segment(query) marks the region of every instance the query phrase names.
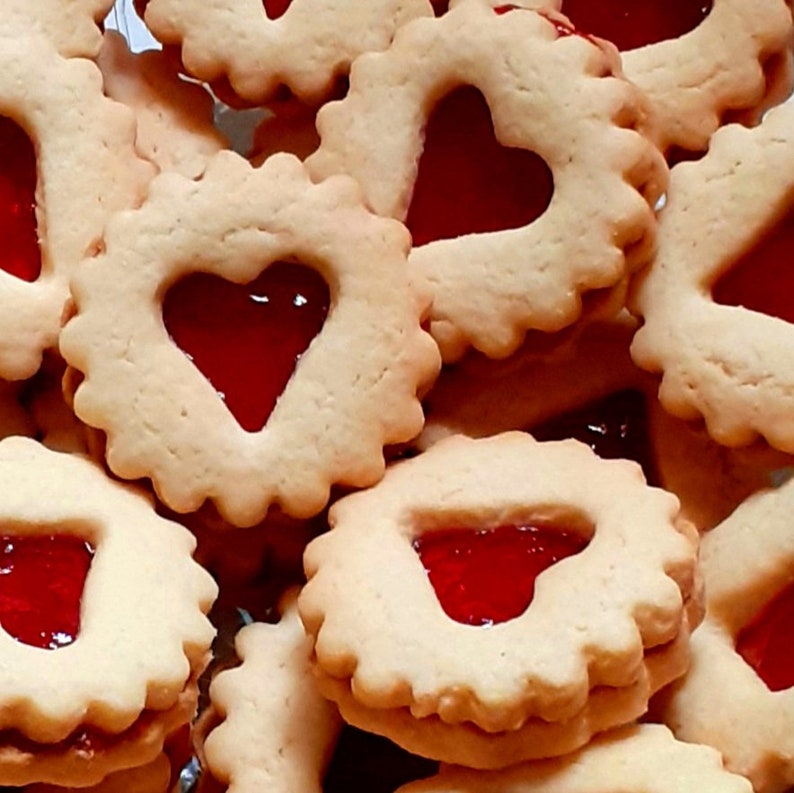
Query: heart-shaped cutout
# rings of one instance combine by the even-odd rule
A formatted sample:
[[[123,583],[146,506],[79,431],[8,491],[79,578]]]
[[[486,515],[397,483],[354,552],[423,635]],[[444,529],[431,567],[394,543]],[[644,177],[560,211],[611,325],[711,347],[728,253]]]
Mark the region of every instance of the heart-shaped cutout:
[[[794,212],[789,212],[785,218],[771,229],[753,249],[743,256],[724,274],[719,278],[712,291],[713,300],[721,305],[738,306],[794,323],[794,302],[791,298],[794,288],[794,267],[791,262],[794,249]]]
[[[590,543],[581,533],[558,526],[537,526],[531,525],[506,525],[491,529],[449,528],[426,533],[414,541],[414,547],[426,571],[441,606],[450,618],[467,625],[490,625],[505,622],[524,613],[533,599],[536,579],[542,572],[561,560],[581,552]]]
[[[771,691],[781,691],[794,687],[794,616],[794,582],[779,593],[738,635],[735,649],[755,671]]]
[[[578,30],[609,40],[624,52],[662,41],[676,39],[694,29],[708,16],[712,6],[712,0],[645,0],[641,2],[634,0],[564,0],[561,10],[571,21]]]
[[[83,540],[74,536],[58,535],[36,536],[3,536],[0,541],[0,624],[7,633],[22,643],[45,649],[55,649],[72,643],[78,636],[80,625],[80,608],[85,581],[93,556],[93,549]]]
[[[635,461],[641,465],[648,483],[652,485],[659,484],[650,438],[646,398],[641,392],[633,389],[626,389],[591,402],[581,408],[563,413],[537,426],[527,429],[539,441],[559,440],[573,438],[586,444],[600,457],[607,459],[626,459]]]
[[[525,226],[542,215],[550,203],[554,191],[552,170],[536,152],[503,146],[495,138],[490,111],[483,95],[475,87],[465,86],[451,92],[436,105],[427,122],[424,145],[406,221],[416,247],[440,239],[455,238],[466,234],[498,231]]]
[[[41,255],[38,240],[35,194],[37,183],[37,167],[34,147],[29,137],[20,126],[7,117],[0,117],[0,150],[4,155],[0,160],[0,237],[3,241],[3,255],[0,261],[0,269],[27,282],[33,282],[38,278],[41,270]]]
[[[287,10],[290,7],[292,0],[262,0],[267,17],[271,20],[275,20],[281,17]]]
[[[299,358],[322,328],[330,306],[330,296],[327,284],[315,270],[304,265],[275,261],[249,283],[241,285],[207,273],[194,273],[178,282],[168,290],[163,303],[163,317],[166,328],[174,342],[192,361],[213,386],[243,429],[252,433],[262,429],[295,370]]]

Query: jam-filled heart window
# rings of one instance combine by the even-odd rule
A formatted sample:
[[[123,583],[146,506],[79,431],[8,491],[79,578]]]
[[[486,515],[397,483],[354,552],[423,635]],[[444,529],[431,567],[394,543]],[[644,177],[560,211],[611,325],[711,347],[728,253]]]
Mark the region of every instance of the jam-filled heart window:
[[[262,429],[291,377],[300,358],[324,324],[330,305],[330,293],[326,283],[317,271],[304,265],[280,261],[267,266],[253,281],[246,284],[236,284],[209,273],[195,273],[182,279],[167,292],[163,305],[163,317],[167,330],[177,345],[209,380],[243,429],[254,432]]]

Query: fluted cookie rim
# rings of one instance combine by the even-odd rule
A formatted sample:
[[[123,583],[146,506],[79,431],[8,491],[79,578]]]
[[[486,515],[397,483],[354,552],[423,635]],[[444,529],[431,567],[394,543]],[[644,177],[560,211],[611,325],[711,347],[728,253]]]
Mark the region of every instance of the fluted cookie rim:
[[[450,724],[435,716],[415,718],[409,708],[377,709],[362,705],[344,682],[318,675],[318,684],[324,695],[336,702],[344,719],[356,727],[385,736],[409,752],[445,763],[452,763],[483,771],[503,768],[523,762],[562,756],[579,749],[599,733],[623,726],[642,716],[647,710],[649,698],[686,672],[689,660],[689,629],[686,623],[673,640],[645,657],[634,683],[620,688],[600,687],[592,690],[589,698],[580,711],[559,722],[533,718],[516,728],[495,732],[482,731],[470,722]]]
[[[790,132],[794,106],[788,103],[769,112],[760,126],[750,130],[734,123],[715,132],[709,151],[700,161],[675,165],[665,207],[660,214],[658,252],[650,267],[635,278],[628,307],[643,320],[631,344],[631,354],[637,366],[660,375],[659,399],[668,411],[686,420],[704,419],[708,433],[718,442],[728,446],[746,446],[761,436],[772,446],[787,453],[794,452],[794,358],[786,352],[794,345],[794,328],[783,320],[740,307],[715,304],[710,293],[711,285],[793,206],[789,187],[794,174],[794,138]]]
[[[422,129],[436,100],[455,87],[469,85],[479,89],[490,105],[497,140],[505,146],[529,148],[541,156],[554,174],[554,194],[547,210],[530,224],[519,228],[439,240],[412,249],[408,264],[431,282],[435,294],[430,326],[446,361],[457,360],[470,345],[491,357],[504,358],[517,348],[528,330],[556,331],[576,321],[582,309],[581,296],[588,291],[615,289],[627,273],[646,263],[654,247],[655,225],[654,204],[665,187],[667,167],[659,151],[634,128],[643,122],[645,107],[640,91],[620,77],[615,49],[584,37],[561,32],[559,18],[514,6],[506,14],[479,0],[463,0],[441,17],[415,20],[402,27],[387,51],[362,55],[351,68],[349,91],[344,99],[324,105],[316,117],[321,146],[305,160],[316,179],[347,172],[361,183],[368,202],[379,214],[405,220],[422,147]],[[484,263],[499,261],[499,278]],[[586,218],[571,235],[569,226],[578,217]]]
[[[37,218],[41,256],[41,275],[31,283],[0,270],[5,331],[0,336],[0,376],[13,381],[31,377],[40,366],[44,349],[55,347],[68,294],[68,279],[87,252],[97,245],[110,212],[133,206],[140,200],[153,173],[151,166],[138,159],[134,151],[135,126],[130,111],[102,95],[102,76],[94,64],[84,59],[65,59],[43,38],[15,36],[13,29],[4,29],[0,42],[0,63],[3,67],[0,82],[0,113],[17,123],[35,144],[37,164]]]
[[[452,790],[462,793],[488,793],[496,788],[503,793],[612,793],[616,785],[640,793],[753,793],[747,780],[726,771],[718,753],[711,748],[676,741],[665,726],[653,724],[637,724],[616,730],[597,739],[568,757],[522,765],[496,772],[480,773],[459,767],[445,767],[437,775],[402,786],[395,793],[447,793]],[[675,771],[674,780],[669,773],[673,767]]]
[[[283,84],[303,101],[314,104],[328,98],[338,78],[346,74],[352,61],[363,52],[385,48],[399,26],[416,17],[433,15],[429,0],[373,0],[355,4],[356,14],[347,5],[341,14],[338,3],[321,0],[293,0],[281,18],[269,20],[260,0],[236,0],[209,4],[198,0],[147,0],[143,16],[148,27],[163,44],[180,46],[182,60],[187,72],[196,78],[210,82],[225,78],[234,92],[245,101],[260,105],[272,97]]]
[[[361,203],[358,186],[345,176],[314,185],[299,160],[291,155],[275,155],[257,169],[232,151],[222,151],[210,160],[202,179],[193,182],[176,174],[161,174],[152,184],[148,199],[138,211],[117,214],[107,228],[103,253],[85,263],[71,283],[76,312],[62,331],[60,349],[68,364],[85,376],[73,395],[77,417],[107,434],[106,459],[113,472],[124,479],[150,478],[162,502],[179,513],[196,511],[206,499],[212,501],[225,519],[241,527],[260,522],[272,504],[293,517],[310,518],[325,506],[333,484],[363,487],[373,484],[384,474],[384,445],[406,441],[421,430],[423,416],[419,395],[436,376],[441,365],[436,345],[421,324],[430,299],[423,284],[406,273],[407,231],[397,222],[375,216]],[[275,261],[293,258],[318,271],[330,288],[331,305],[325,324],[304,352],[262,431],[245,432],[203,375],[169,337],[162,319],[161,303],[167,287],[191,272],[202,271],[245,284]]]
[[[790,529],[791,510],[794,505],[794,479],[776,488],[754,494],[703,539],[701,564],[706,594],[706,616],[691,638],[691,669],[663,698],[662,717],[681,739],[711,745],[721,752],[728,768],[749,778],[759,793],[781,790],[794,782],[794,743],[791,726],[794,722],[794,688],[772,692],[736,649],[738,633],[791,581],[794,568],[794,542]]]
[[[16,534],[64,534],[83,538],[95,549],[82,597],[80,633],[74,643],[51,651],[19,643],[0,628],[0,646],[5,660],[0,678],[2,713],[0,729],[14,729],[32,740],[51,745],[63,740],[80,726],[92,726],[112,735],[131,726],[144,710],[167,711],[175,706],[192,677],[205,665],[214,631],[206,615],[218,590],[213,580],[191,557],[196,540],[181,526],[157,515],[149,497],[131,487],[109,479],[99,466],[85,457],[54,452],[29,439],[16,437],[0,441],[0,466],[3,470],[0,518]],[[47,499],[41,499],[42,486],[46,485]]]
[[[325,676],[345,682],[363,706],[379,709],[409,707],[417,719],[435,714],[448,723],[470,722],[489,731],[514,729],[532,717],[558,722],[578,713],[597,686],[621,687],[635,683],[647,650],[676,638],[684,620],[684,598],[691,589],[695,558],[692,535],[685,536],[676,521],[679,501],[671,494],[647,486],[638,465],[624,460],[602,460],[577,440],[539,443],[525,433],[512,432],[477,440],[456,436],[444,439],[419,456],[391,466],[378,486],[336,501],[329,514],[330,531],[310,542],[303,559],[308,582],[299,596],[300,617],[315,641],[315,660]],[[452,525],[482,529],[512,522],[565,520],[591,523],[592,539],[583,551],[554,565],[537,578],[533,603],[520,617],[485,628],[463,625],[445,616],[412,543],[422,533]],[[593,576],[609,590],[610,604],[592,596]],[[602,564],[615,571],[607,583],[601,580]],[[625,508],[642,517],[625,525]],[[621,568],[619,563],[625,553],[632,560]]]
[[[281,787],[299,793],[308,793],[319,782],[341,727],[341,720],[334,705],[322,697],[314,682],[310,661],[312,641],[305,635],[295,604],[296,591],[287,592],[280,602],[281,619],[275,624],[253,623],[242,628],[234,639],[240,666],[219,672],[212,681],[209,693],[211,706],[219,722],[204,739],[202,752],[207,772],[227,787],[228,793],[262,790],[263,779],[278,779]],[[293,778],[289,786],[279,767]]]

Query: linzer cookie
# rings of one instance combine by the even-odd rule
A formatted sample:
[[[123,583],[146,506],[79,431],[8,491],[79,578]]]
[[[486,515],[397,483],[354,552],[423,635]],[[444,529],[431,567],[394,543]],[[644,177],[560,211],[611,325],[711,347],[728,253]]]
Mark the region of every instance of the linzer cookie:
[[[632,356],[639,366],[662,375],[659,398],[669,412],[686,419],[704,418],[710,436],[729,447],[749,444],[761,435],[775,448],[791,453],[794,447],[794,319],[789,298],[792,215],[791,183],[794,178],[794,106],[787,104],[769,112],[761,126],[750,130],[733,124],[715,133],[708,155],[698,162],[675,166],[666,205],[660,216],[659,252],[651,267],[639,276],[631,306],[644,320],[632,344]]]
[[[517,362],[481,361],[474,372],[466,363],[445,369],[425,400],[426,427],[412,446],[421,449],[450,434],[460,433],[477,438],[517,429],[530,432],[537,440],[559,440],[570,436],[588,444],[602,457],[632,459],[641,464],[648,483],[671,491],[681,500],[682,512],[700,531],[710,529],[724,518],[751,493],[771,484],[773,471],[789,462],[787,456],[765,448],[729,449],[711,440],[701,426],[673,417],[662,408],[656,397],[656,379],[636,368],[629,355],[629,345],[639,323],[624,312],[613,320],[576,325],[567,344],[545,355],[523,360],[519,353]]]
[[[150,166],[137,158],[134,149],[135,123],[128,109],[102,96],[101,74],[94,64],[84,59],[63,59],[43,37],[16,35],[13,27],[0,26],[0,142],[5,152],[0,217],[5,253],[0,268],[0,309],[4,322],[0,338],[0,377],[11,380],[28,378],[38,369],[43,351],[56,345],[68,292],[68,280],[85,255],[99,244],[104,225],[111,211],[135,206],[141,199],[153,172]]]
[[[436,346],[420,324],[428,306],[428,293],[406,275],[407,233],[402,224],[372,215],[361,203],[359,189],[347,176],[313,185],[297,158],[277,155],[257,169],[233,152],[221,152],[212,160],[200,182],[164,173],[153,183],[147,203],[138,211],[118,214],[107,227],[103,251],[84,266],[72,283],[76,314],[63,331],[60,347],[68,363],[86,377],[73,396],[77,417],[107,434],[106,458],[111,469],[122,478],[150,477],[162,501],[178,512],[194,511],[210,498],[226,520],[240,526],[257,524],[276,503],[291,517],[308,518],[325,507],[331,485],[370,486],[383,475],[383,445],[407,441],[421,430],[423,416],[418,396],[436,376],[440,363]]]
[[[459,767],[447,767],[436,776],[400,787],[397,793],[491,793],[497,790],[501,793],[613,793],[617,790],[635,793],[753,793],[749,780],[725,771],[718,753],[709,747],[677,742],[665,727],[651,724],[618,729],[598,738],[580,751],[562,758],[518,765],[501,771],[479,772]]]
[[[620,0],[552,0],[551,5],[562,10],[579,30],[610,40],[620,49],[626,76],[644,91],[650,101],[654,139],[664,151],[674,145],[687,150],[700,151],[707,147],[710,136],[728,116],[756,121],[764,110],[787,97],[792,87],[791,51],[792,27],[790,4],[783,0],[680,0],[674,3],[652,0],[641,3]]]
[[[344,718],[353,725],[384,735],[415,754],[477,768],[497,768],[524,760],[565,754],[583,745],[597,732],[632,721],[646,711],[648,696],[686,671],[689,627],[685,608],[694,588],[695,545],[689,529],[677,521],[678,502],[671,494],[647,487],[635,462],[600,460],[587,446],[573,440],[541,443],[518,431],[476,441],[455,435],[415,458],[393,465],[378,486],[335,502],[329,514],[330,531],[309,543],[304,559],[308,581],[299,598],[300,615],[314,640],[315,664],[321,691],[337,702]]]
[[[342,5],[331,0],[254,0],[230,0],[208,3],[203,0],[141,0],[145,21],[156,37],[165,44],[180,46],[185,69],[195,77],[210,82],[224,78],[239,97],[252,103],[261,103],[271,97],[283,84],[304,101],[318,102],[330,94],[338,77],[346,74],[353,59],[362,52],[385,49],[400,25],[414,17],[432,15],[431,0],[370,0]]]
[[[18,786],[36,782],[79,787],[94,785],[111,773],[148,764],[162,751],[166,738],[191,720],[197,700],[196,679],[207,662],[213,630],[205,615],[217,591],[210,577],[190,558],[194,540],[183,527],[158,517],[146,496],[108,479],[99,467],[85,458],[54,452],[27,438],[10,438],[0,442],[3,568],[0,608],[0,655],[3,661],[0,679],[0,783]]]
[[[132,53],[123,35],[107,30],[97,61],[103,74],[105,94],[130,107],[135,113],[137,121],[136,149],[141,157],[157,166],[158,170],[174,170],[192,179],[201,175],[210,156],[225,148],[229,148],[229,144],[213,124],[214,100],[208,90],[200,84],[184,80],[173,65],[173,59],[161,51],[151,50],[140,53]]]
[[[791,661],[791,640],[794,615],[794,537],[791,530],[791,517],[794,506],[794,480],[776,489],[754,495],[703,540],[701,565],[706,587],[706,617],[692,636],[692,668],[666,700],[661,714],[682,740],[711,744],[721,752],[728,768],[751,779],[756,793],[780,793],[794,784],[794,672]]]
[[[310,663],[311,641],[305,634],[295,607],[293,593],[282,602],[282,617],[278,624],[255,623],[242,629],[236,639],[237,652],[242,662],[240,666],[220,673],[213,679],[210,692],[214,720],[218,722],[204,740],[202,752],[208,773],[230,793],[254,793],[265,790],[281,793],[320,790],[322,778],[337,738],[341,724],[336,708],[321,696],[314,682]]]
[[[323,105],[316,118],[322,144],[306,163],[316,177],[349,172],[363,185],[368,203],[380,214],[404,220],[414,239],[409,266],[429,279],[435,292],[430,326],[446,360],[458,359],[469,344],[490,357],[504,358],[518,348],[528,330],[557,331],[578,320],[589,298],[603,301],[605,292],[623,287],[626,274],[646,262],[652,251],[655,229],[653,206],[665,186],[666,168],[660,154],[635,128],[643,122],[645,108],[638,90],[617,76],[619,59],[612,48],[576,34],[563,19],[520,8],[469,1],[456,4],[441,18],[415,20],[402,28],[387,52],[362,55],[351,69],[349,94],[342,100]]]

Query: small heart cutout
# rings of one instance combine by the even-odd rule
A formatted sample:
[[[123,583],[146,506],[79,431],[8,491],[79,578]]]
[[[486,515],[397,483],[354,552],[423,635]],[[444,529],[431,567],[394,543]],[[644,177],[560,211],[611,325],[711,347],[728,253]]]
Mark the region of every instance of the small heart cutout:
[[[753,249],[739,259],[717,282],[712,291],[713,300],[721,305],[737,306],[778,318],[794,324],[794,302],[791,297],[794,292],[794,265],[791,260],[794,249],[794,212],[789,212]]]
[[[465,86],[451,92],[438,103],[429,117],[425,132],[425,140],[406,223],[412,234],[414,246],[419,246],[435,240],[453,238],[467,234],[497,231],[525,226],[542,215],[550,203],[554,191],[552,170],[537,153],[523,149],[504,147],[495,138],[490,111],[484,97],[476,88]]]
[[[449,528],[426,533],[414,541],[414,547],[426,571],[441,606],[449,617],[464,624],[481,626],[505,622],[524,613],[533,600],[536,577],[557,562],[581,552],[590,542],[580,534],[560,527],[525,525],[505,525],[493,529],[479,530],[464,528]]]
[[[291,4],[292,0],[262,0],[267,17],[271,20],[275,20],[281,17],[287,10]]]
[[[207,273],[194,273],[181,280],[168,290],[163,303],[163,317],[166,328],[175,344],[188,356],[213,386],[243,429],[252,433],[262,429],[295,370],[299,358],[322,328],[330,306],[330,296],[327,284],[314,269],[298,264],[275,262],[269,266],[251,283],[240,285]]]
[[[31,140],[18,124],[6,117],[0,117],[0,149],[3,153],[0,163],[0,238],[3,242],[3,253],[0,264],[2,270],[27,282],[33,282],[39,277],[41,269],[41,255],[38,240],[35,194],[37,183],[37,169],[35,151]]]
[[[708,16],[712,6],[711,0],[623,0],[564,0],[561,9],[578,30],[609,40],[621,51],[627,51],[662,41],[676,39],[694,29]]]
[[[85,581],[93,556],[93,549],[83,540],[74,536],[57,535],[53,536],[3,536],[0,540],[0,624],[7,633],[22,643],[44,649],[55,649],[72,643],[78,636],[80,625],[80,608]]]
[[[573,438],[586,444],[600,457],[607,459],[626,459],[635,461],[642,466],[646,479],[650,485],[658,484],[658,476],[651,447],[646,399],[640,391],[626,389],[587,404],[580,409],[566,412],[527,430],[536,440],[545,441]]]
[[[760,613],[749,625],[742,629],[737,637],[736,650],[755,671],[771,691],[781,691],[794,687],[794,616],[794,584],[788,584]]]

